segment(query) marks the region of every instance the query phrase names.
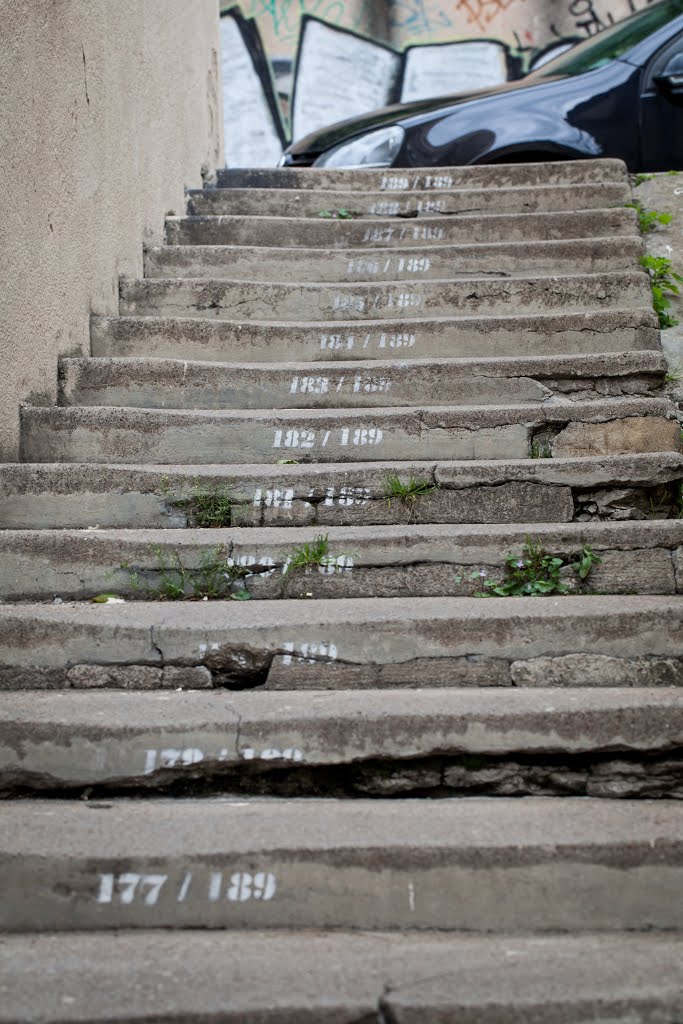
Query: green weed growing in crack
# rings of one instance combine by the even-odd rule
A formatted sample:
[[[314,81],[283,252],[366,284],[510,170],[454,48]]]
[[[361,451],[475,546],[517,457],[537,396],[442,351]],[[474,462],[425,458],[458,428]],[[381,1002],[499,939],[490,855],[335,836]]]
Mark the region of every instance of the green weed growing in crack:
[[[384,480],[384,496],[390,509],[392,501],[398,501],[410,511],[413,512],[418,499],[436,491],[438,486],[428,481],[417,480],[411,475],[407,482],[402,480],[398,474],[390,474]]]
[[[288,560],[288,570],[293,571],[299,569],[305,569],[312,566],[325,566],[336,560],[329,554],[329,542],[328,535],[321,534],[316,536],[312,542],[305,543],[294,549]]]
[[[530,457],[533,459],[547,459],[552,458],[552,449],[549,441],[545,440],[541,442],[537,439],[533,439],[530,448]]]
[[[155,556],[158,584],[153,586],[136,571],[132,571],[126,564],[121,567],[128,570],[132,589],[150,599],[171,601],[186,600],[214,600],[225,599],[246,600],[251,596],[245,588],[233,592],[233,585],[250,572],[243,567],[234,565],[227,557],[223,546],[201,552],[197,566],[190,568],[185,565],[178,551],[168,554],[158,545],[150,549]]]
[[[683,366],[677,366],[670,369],[665,376],[665,382],[669,384],[679,383],[683,378]]]
[[[647,234],[655,230],[658,225],[666,226],[672,221],[673,215],[669,212],[646,209],[640,201],[635,200],[632,202],[624,204],[626,208],[634,209],[638,217],[639,227],[642,234]]]
[[[487,580],[487,570],[478,570],[471,573],[468,580],[477,583],[485,589],[474,592],[474,597],[500,597],[566,595],[572,590],[562,577],[562,570],[567,567],[572,569],[582,583],[588,579],[595,565],[601,564],[602,558],[586,545],[577,553],[567,558],[546,552],[540,540],[527,536],[521,555],[509,554],[506,559],[503,579],[499,581]],[[456,576],[456,584],[463,581],[463,576]]]
[[[633,178],[633,187],[638,187],[646,182],[654,179],[655,175],[646,173],[636,173]]]
[[[168,502],[176,508],[185,511],[192,524],[199,528],[214,528],[229,527],[231,523],[233,502],[225,485],[216,484],[212,487],[208,487],[196,478],[193,482],[191,492],[189,496],[174,494],[170,486],[169,479],[166,475],[161,481],[161,492]]]
[[[335,210],[323,210],[319,211],[318,216],[327,219],[331,219],[348,220],[360,215],[359,211],[351,211],[345,208],[340,208]]]
[[[658,317],[661,328],[669,328],[677,325],[678,321],[669,311],[671,307],[670,294],[678,295],[680,291],[679,284],[683,283],[683,276],[673,271],[671,260],[665,257],[659,257],[651,255],[641,256],[641,264],[650,274],[653,299],[653,306]]]

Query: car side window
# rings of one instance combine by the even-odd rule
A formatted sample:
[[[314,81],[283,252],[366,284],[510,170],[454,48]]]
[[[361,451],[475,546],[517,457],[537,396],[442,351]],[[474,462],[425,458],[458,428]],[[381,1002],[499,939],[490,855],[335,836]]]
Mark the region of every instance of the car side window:
[[[658,91],[656,80],[674,63],[683,70],[683,32],[673,40],[667,43],[653,58],[646,69],[642,90],[643,94],[651,94]]]

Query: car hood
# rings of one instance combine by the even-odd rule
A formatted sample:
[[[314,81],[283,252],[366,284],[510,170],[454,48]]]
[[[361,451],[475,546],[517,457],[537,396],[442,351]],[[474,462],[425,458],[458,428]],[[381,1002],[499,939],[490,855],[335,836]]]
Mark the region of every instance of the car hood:
[[[464,93],[445,95],[408,103],[398,103],[377,109],[361,116],[334,123],[307,135],[289,146],[286,152],[294,156],[298,153],[321,153],[354,137],[385,125],[396,124],[407,126],[414,120],[418,120],[433,112],[444,114],[454,111],[464,103],[508,93],[515,93],[533,87],[538,87],[562,80],[570,76],[543,76],[530,75],[523,79],[505,83],[485,89]]]

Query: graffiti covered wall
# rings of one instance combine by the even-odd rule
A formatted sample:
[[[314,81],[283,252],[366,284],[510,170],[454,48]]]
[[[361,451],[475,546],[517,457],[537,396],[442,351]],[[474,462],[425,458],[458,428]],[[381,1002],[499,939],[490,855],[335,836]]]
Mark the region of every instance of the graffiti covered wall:
[[[293,58],[296,52],[301,21],[304,14],[312,15],[340,28],[346,28],[399,48],[409,44],[447,41],[459,38],[493,37],[513,47],[542,49],[559,39],[589,36],[641,9],[654,0],[243,0],[241,7],[245,16],[256,19],[265,47],[272,59]]]

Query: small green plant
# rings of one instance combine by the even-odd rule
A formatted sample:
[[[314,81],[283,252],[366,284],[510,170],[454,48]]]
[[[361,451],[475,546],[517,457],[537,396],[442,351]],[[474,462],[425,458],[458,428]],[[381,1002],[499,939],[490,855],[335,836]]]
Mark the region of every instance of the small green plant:
[[[671,384],[680,382],[683,378],[683,366],[678,366],[671,369],[665,376],[665,382]]]
[[[650,180],[654,179],[655,175],[653,174],[642,173],[638,173],[634,175],[633,183],[634,187],[638,187],[642,184]]]
[[[157,561],[158,586],[153,586],[141,578],[139,573],[129,569],[131,587],[135,591],[143,591],[148,598],[171,601],[186,600],[213,600],[224,599],[247,600],[251,595],[244,589],[232,593],[233,583],[249,574],[248,570],[228,560],[223,546],[201,552],[196,568],[187,568],[176,550],[170,557],[160,546],[151,547]]]
[[[540,540],[527,536],[521,555],[509,554],[505,561],[504,578],[498,582],[486,579],[487,570],[476,570],[470,574],[469,579],[483,587],[482,591],[475,592],[474,597],[548,596],[552,594],[567,595],[571,588],[562,578],[562,569],[569,566],[584,583],[596,565],[600,565],[603,559],[588,546],[584,546],[581,551],[567,558],[546,552]],[[462,576],[456,576],[456,583],[462,582]]]
[[[384,480],[384,496],[390,509],[392,500],[396,500],[412,511],[418,499],[427,495],[438,489],[436,485],[426,481],[416,479],[411,475],[407,482],[402,481],[398,474],[390,474]]]
[[[293,459],[281,458],[276,461],[276,465],[298,465],[300,460]]]
[[[329,553],[329,545],[328,534],[316,536],[312,542],[303,544],[295,548],[289,559],[288,570],[304,569],[311,566],[321,566],[330,564],[332,557]]]
[[[541,442],[537,439],[533,439],[530,448],[530,457],[533,459],[543,459],[552,458],[552,449],[549,441],[545,440]]]
[[[630,208],[635,210],[638,216],[639,225],[641,233],[647,234],[655,230],[658,225],[667,225],[672,221],[673,217],[672,213],[653,210],[648,210],[638,200],[625,204],[626,208]]]
[[[671,307],[670,294],[678,295],[680,291],[679,284],[683,283],[683,276],[673,271],[671,262],[668,258],[649,255],[641,256],[641,264],[650,274],[654,309],[657,314],[661,329],[677,326],[678,321],[669,311]]]
[[[229,495],[226,487],[222,485],[216,485],[212,488],[208,488],[195,478],[192,486],[192,490],[189,496],[174,495],[170,487],[169,478],[165,475],[161,480],[161,493],[173,506],[186,512],[193,525],[199,528],[214,528],[229,527],[231,522],[233,502]]]
[[[360,215],[358,212],[349,210],[345,208],[340,208],[335,210],[323,210],[319,211],[318,216],[322,218],[331,219],[348,220]]]

